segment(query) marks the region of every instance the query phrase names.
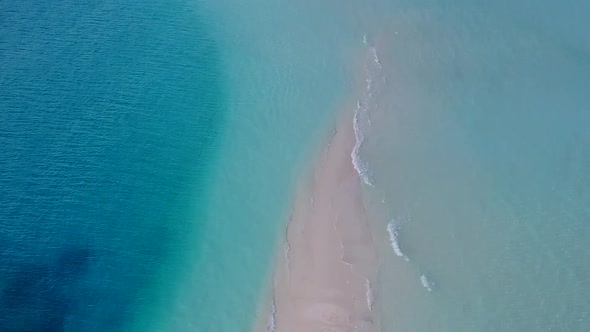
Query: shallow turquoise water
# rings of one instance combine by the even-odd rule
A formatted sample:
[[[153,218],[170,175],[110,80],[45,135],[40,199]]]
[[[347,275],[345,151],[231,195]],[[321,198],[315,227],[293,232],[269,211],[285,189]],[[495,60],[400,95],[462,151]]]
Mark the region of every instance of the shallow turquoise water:
[[[333,38],[333,42],[327,45],[323,42],[336,31],[335,23],[324,22],[322,12],[309,11],[310,7],[289,1],[270,2],[266,1],[241,2],[228,1],[209,6],[219,22],[215,30],[220,42],[228,96],[228,103],[225,126],[221,136],[219,161],[212,177],[213,187],[206,215],[207,222],[200,241],[195,241],[196,253],[193,260],[187,260],[185,267],[189,272],[179,286],[182,295],[162,307],[161,317],[137,324],[137,331],[145,330],[148,325],[153,331],[247,331],[253,325],[272,271],[272,265],[282,230],[288,219],[291,199],[300,173],[306,168],[323,139],[329,136],[333,114],[346,105],[350,83],[348,79],[351,70],[347,64],[355,60],[358,50],[357,43],[348,40],[360,41],[362,35]],[[291,32],[287,39],[285,31]]]
[[[590,100],[587,95],[590,56],[587,36],[578,32],[588,25],[580,6],[576,9],[557,2],[546,2],[546,7],[526,2],[444,6],[433,1],[406,3],[397,7],[398,24],[392,28],[399,32],[382,51],[390,79],[389,94],[380,101],[383,111],[367,155],[375,170],[375,196],[385,200],[381,205],[384,233],[386,223],[392,220],[399,225],[399,244],[411,260],[408,264],[393,254],[386,259],[382,280],[386,330],[417,331],[586,331],[590,317],[588,252],[587,245],[590,238],[589,143]],[[431,293],[421,284],[421,275],[426,276]]]

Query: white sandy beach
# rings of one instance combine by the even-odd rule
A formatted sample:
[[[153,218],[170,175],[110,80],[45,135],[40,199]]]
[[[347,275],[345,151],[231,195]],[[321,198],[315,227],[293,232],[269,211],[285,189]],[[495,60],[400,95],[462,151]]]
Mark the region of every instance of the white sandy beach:
[[[266,330],[281,332],[303,332],[375,331],[377,323],[374,314],[371,284],[376,272],[375,249],[361,197],[361,181],[352,164],[351,152],[356,144],[351,115],[338,127],[330,143],[323,152],[313,170],[313,176],[304,183],[303,188],[296,197],[287,230],[284,245],[284,253],[280,258],[274,274],[273,287],[273,311]]]

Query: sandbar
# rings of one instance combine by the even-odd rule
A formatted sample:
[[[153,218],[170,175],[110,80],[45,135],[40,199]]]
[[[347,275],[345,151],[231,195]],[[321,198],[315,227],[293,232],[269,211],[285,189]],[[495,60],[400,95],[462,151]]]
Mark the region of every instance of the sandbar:
[[[332,138],[320,155],[309,175],[302,180],[301,187],[294,200],[292,212],[285,233],[282,248],[273,276],[272,295],[272,312],[268,313],[268,324],[258,330],[272,332],[369,332],[378,330],[373,302],[372,283],[376,274],[376,251],[362,198],[362,182],[353,165],[351,155],[355,146],[355,137],[352,114],[347,114],[336,127]]]

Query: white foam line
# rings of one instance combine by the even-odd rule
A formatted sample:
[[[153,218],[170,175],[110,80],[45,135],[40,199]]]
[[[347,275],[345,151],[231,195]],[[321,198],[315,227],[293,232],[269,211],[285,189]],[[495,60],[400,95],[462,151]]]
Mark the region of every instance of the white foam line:
[[[375,47],[370,47],[371,53],[373,57],[373,61],[378,65],[379,69],[382,69],[383,67],[379,57],[377,51]]]
[[[284,250],[287,272],[289,276],[289,281],[290,279],[291,268],[290,261],[290,252],[291,248],[289,240],[289,229],[292,221],[291,217],[289,221],[285,230],[285,239]]]
[[[421,283],[423,287],[424,287],[429,291],[427,292],[432,292],[432,288],[434,285],[434,283],[427,278],[426,275],[422,274],[420,278]]]
[[[369,280],[370,279],[366,279],[365,285],[366,289],[366,294],[367,306],[370,312],[371,311],[372,311],[374,303],[374,294],[372,290],[371,284]]]
[[[368,96],[369,98],[372,97],[372,86],[373,80],[371,78],[367,78],[365,79],[366,85],[366,89],[368,93]]]
[[[275,332],[276,328],[276,306],[274,298],[274,295],[273,297],[273,301],[271,315],[270,314],[269,320],[266,327],[266,332]]]
[[[393,220],[387,225],[387,230],[389,234],[389,236],[390,244],[394,252],[397,256],[402,257],[405,261],[409,262],[410,260],[408,256],[403,252],[399,243],[399,227],[397,223]]]
[[[366,162],[360,156],[360,150],[364,141],[364,135],[360,129],[359,120],[359,114],[364,108],[359,100],[355,111],[353,121],[353,128],[355,136],[355,144],[351,153],[351,157],[353,166],[357,173],[364,183],[370,186],[374,185],[371,177],[371,173]]]
[[[381,72],[383,68],[382,64],[378,55],[377,49],[369,42],[367,34],[365,34],[362,41],[368,48],[372,58],[372,62],[379,68],[374,68],[370,62],[365,63],[365,92],[357,102],[357,106],[354,113],[353,126],[355,137],[355,144],[351,154],[353,166],[359,176],[366,185],[375,186],[372,177],[372,173],[367,162],[361,158],[360,153],[365,137],[360,124],[361,119],[366,120],[369,125],[372,125],[369,115],[369,104],[373,98],[375,86],[375,77],[383,76]]]
[[[284,253],[285,251],[285,256],[287,263],[288,267],[290,264],[290,246],[288,242],[286,242],[285,244]]]

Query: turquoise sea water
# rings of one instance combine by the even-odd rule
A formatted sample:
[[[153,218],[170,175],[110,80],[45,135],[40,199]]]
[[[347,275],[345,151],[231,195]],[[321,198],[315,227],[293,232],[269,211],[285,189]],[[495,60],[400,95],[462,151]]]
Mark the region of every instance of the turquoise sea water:
[[[586,331],[590,321],[589,283],[590,197],[589,193],[590,143],[590,101],[587,92],[590,74],[590,45],[586,33],[588,8],[560,2],[499,2],[492,4],[458,4],[443,7],[438,1],[397,4],[393,9],[400,19],[389,28],[390,44],[382,48],[382,59],[389,78],[388,94],[380,100],[379,120],[367,136],[372,142],[365,152],[375,171],[375,196],[385,201],[376,208],[382,210],[383,231],[389,221],[397,226],[397,240],[410,263],[393,254],[387,259],[381,280],[383,308],[389,314],[383,325],[387,331]]]
[[[141,307],[155,301],[150,290],[160,284],[170,285],[177,274],[162,270],[175,265],[172,258],[186,255],[185,245],[199,235],[208,179],[224,110],[223,87],[216,45],[203,18],[193,3],[184,1],[121,1],[114,0],[86,3],[75,1],[0,1],[0,331],[122,331]]]
[[[111,0],[92,2],[0,1],[0,331],[251,331],[272,269],[272,263],[296,183],[330,133],[337,115],[352,111],[363,96],[367,50],[363,36],[374,46],[382,64],[368,112],[373,124],[363,124],[366,141],[361,152],[373,171],[375,186],[364,188],[375,231],[382,233],[382,270],[374,289],[384,331],[586,331],[590,323],[590,250],[586,249],[590,238],[590,130],[590,101],[587,96],[590,73],[589,5],[572,1],[496,1],[492,3],[425,1],[158,0],[149,2]],[[395,223],[398,244],[410,262],[397,257],[388,242],[387,223]]]

